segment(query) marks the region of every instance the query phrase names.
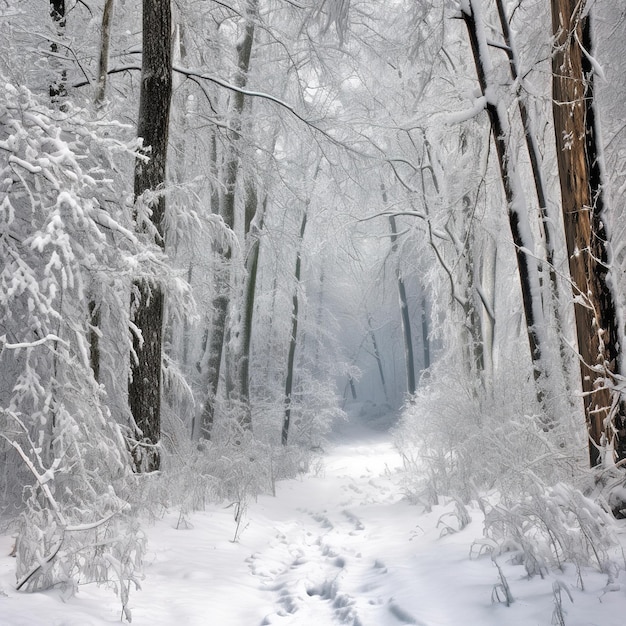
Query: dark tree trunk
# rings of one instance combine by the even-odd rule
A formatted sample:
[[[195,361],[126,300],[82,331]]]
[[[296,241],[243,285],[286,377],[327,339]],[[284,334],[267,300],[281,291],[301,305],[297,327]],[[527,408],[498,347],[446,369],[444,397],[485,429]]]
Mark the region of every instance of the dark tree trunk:
[[[255,189],[249,189],[246,205],[246,230],[249,247],[245,263],[246,269],[246,275],[243,294],[243,319],[241,323],[240,338],[241,343],[238,367],[238,377],[239,391],[242,401],[248,403],[250,392],[250,379],[249,370],[254,310],[260,248],[260,242],[259,235],[263,228],[264,216],[267,203],[267,195],[263,201],[262,206],[257,215],[257,207],[258,203]],[[253,221],[256,216],[258,223]]]
[[[137,202],[141,202],[144,192],[161,190],[166,180],[166,164],[170,106],[172,89],[171,37],[171,9],[169,0],[143,0],[143,13],[142,76],[138,122],[138,136],[142,138],[144,146],[149,147],[149,161],[136,160],[134,193]],[[142,337],[134,336],[133,346],[136,358],[131,358],[131,378],[129,382],[129,404],[137,429],[140,442],[135,455],[137,469],[152,471],[160,468],[160,455],[157,445],[160,439],[161,421],[161,370],[164,296],[160,285],[142,281],[134,283],[135,295],[133,320]],[[160,193],[150,206],[152,213],[151,220],[157,232],[157,244],[164,246],[163,220],[166,206],[164,194]]]
[[[63,38],[65,33],[66,21],[66,7],[65,0],[50,0],[50,15],[54,24],[57,38]],[[61,102],[67,95],[67,73],[65,69],[60,69],[58,74],[49,87],[49,91],[50,97],[53,103]],[[57,43],[53,41],[50,45],[51,52],[56,56],[59,52],[59,47]]]
[[[513,182],[510,159],[504,125],[497,105],[487,98],[486,109],[490,120],[504,191],[511,234],[516,250],[516,255],[527,333],[535,380],[539,379],[543,371],[541,354],[542,344],[540,337],[540,329],[543,330],[542,313],[538,280],[539,269],[536,261],[528,251],[532,249],[531,242],[527,241],[520,221],[523,217],[519,211],[525,208],[518,206]],[[462,16],[466,25],[479,83],[483,96],[489,87],[482,55],[487,52],[487,40],[480,40],[473,7],[474,0],[468,0],[467,10],[463,10]],[[537,395],[538,399],[543,405],[543,392],[538,386]]]
[[[348,376],[348,382],[351,392],[352,399],[356,401],[357,399],[357,394],[355,385],[354,380],[352,376]]]
[[[90,364],[95,380],[99,382],[100,374],[100,350],[99,341],[100,333],[99,329],[101,317],[100,308],[94,300],[90,300],[88,305],[90,321],[89,330],[90,358]]]
[[[414,395],[416,390],[416,385],[413,344],[409,310],[405,284],[399,266],[399,259],[395,259],[396,264],[396,279],[398,290],[404,344],[405,368],[408,394]],[[389,221],[391,232],[391,250],[396,255],[398,247],[398,236],[395,217],[390,214]],[[387,192],[384,184],[381,185],[383,204],[387,205]]]
[[[216,294],[212,302],[213,315],[208,317],[212,317],[203,339],[203,357],[198,365],[199,372],[206,372],[206,394],[200,415],[195,417],[192,435],[193,439],[204,438],[210,440],[215,417],[215,405],[220,376],[226,319],[229,299],[228,295],[230,251],[226,249],[218,249],[214,243],[213,249],[221,263],[219,269],[214,272],[214,281]],[[217,181],[219,171],[216,135],[214,131],[211,138],[209,155],[211,179]],[[211,188],[211,212],[217,214],[221,211],[219,187],[215,182]]]
[[[570,351],[564,333],[564,322],[559,303],[559,287],[555,261],[555,251],[553,229],[558,222],[552,215],[548,205],[542,166],[542,160],[536,139],[534,126],[522,93],[522,86],[518,72],[518,59],[503,0],[497,0],[497,8],[503,35],[507,48],[511,77],[516,86],[516,98],[524,132],[540,214],[550,286],[550,293],[552,300],[552,312],[558,336],[560,356],[564,374],[567,381],[567,374],[570,369]]]
[[[608,274],[605,224],[603,218],[604,204],[594,111],[593,72],[588,55],[592,53],[589,16],[584,10],[586,5],[578,0],[552,0],[552,16],[554,39],[553,62],[553,110],[563,214],[573,292],[584,406],[590,441],[589,454],[592,467],[602,462],[600,451],[606,442],[614,442],[618,458],[624,458],[623,409],[610,385],[618,373],[618,351],[619,339],[614,301],[607,279]],[[617,414],[610,414],[613,406]],[[614,441],[616,430],[619,437]]]
[[[295,280],[295,287],[292,302],[292,322],[287,367],[287,373],[285,387],[285,409],[281,437],[282,445],[287,445],[291,418],[292,392],[293,388],[295,355],[297,344],[298,318],[299,303],[298,292],[300,286],[301,264],[301,245],[304,237],[307,221],[307,211],[305,210],[302,217],[299,238],[300,247],[297,252],[295,270],[294,274]]]
[[[404,344],[405,366],[406,370],[407,390],[408,394],[414,395],[416,390],[416,384],[412,335],[409,310],[405,284],[401,273],[398,266],[396,269],[396,278],[400,307]],[[391,237],[392,249],[396,252],[397,246],[397,228],[394,216],[389,216],[389,220],[392,234]]]
[[[421,324],[422,332],[423,354],[423,369],[425,370],[429,368],[431,363],[430,351],[429,324],[426,298],[422,296],[421,307]]]
[[[212,322],[212,328],[208,345],[209,354],[207,366],[207,383],[206,396],[200,420],[200,431],[197,436],[210,440],[215,418],[215,404],[220,376],[226,321],[229,298],[227,292],[227,281],[224,277],[217,280],[217,288],[220,292],[213,300],[214,316]],[[220,274],[227,272],[227,268],[220,268]]]

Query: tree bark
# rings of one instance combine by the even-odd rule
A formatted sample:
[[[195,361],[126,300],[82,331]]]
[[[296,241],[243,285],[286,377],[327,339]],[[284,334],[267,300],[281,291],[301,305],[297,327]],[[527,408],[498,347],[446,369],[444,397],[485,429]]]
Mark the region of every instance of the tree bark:
[[[156,244],[164,248],[164,216],[166,207],[165,198],[159,191],[165,183],[169,117],[172,88],[171,30],[171,9],[169,0],[143,0],[143,11],[142,76],[138,122],[138,136],[142,138],[145,146],[150,148],[148,162],[137,159],[135,167],[134,193],[136,202],[142,202],[144,191],[157,192],[156,199],[149,205],[152,211],[151,220],[157,232]],[[135,462],[138,470],[153,471],[160,468],[160,456],[158,448],[161,426],[161,370],[164,297],[161,285],[138,281],[134,283],[135,297],[133,320],[141,335],[134,334],[133,344],[134,354],[131,360],[131,377],[128,390],[130,407],[140,439],[135,455]]]
[[[99,305],[92,299],[88,304],[88,309],[90,321],[89,326],[89,339],[90,353],[89,351],[90,364],[95,381],[99,381],[100,375],[100,344],[99,346],[101,313]]]
[[[412,335],[408,302],[404,281],[399,266],[399,259],[396,259],[396,281],[398,290],[404,345],[405,365],[405,369],[407,385],[407,393],[411,396],[415,394],[416,388],[416,384]],[[398,238],[395,216],[391,215],[388,217],[391,230],[391,249],[394,254],[397,253],[398,246],[397,242]],[[381,186],[383,204],[387,205],[387,192],[384,183]]]
[[[523,97],[522,92],[522,84],[518,70],[518,58],[513,38],[510,29],[503,0],[496,0],[497,8],[509,62],[509,66],[512,80],[516,87],[516,98],[523,127],[527,150],[529,157],[541,220],[541,228],[544,242],[550,288],[549,292],[552,299],[552,312],[559,343],[559,349],[562,367],[566,382],[570,368],[569,348],[564,332],[565,325],[560,307],[559,285],[555,263],[555,247],[553,230],[558,222],[554,219],[548,206],[545,181],[542,169],[542,160],[537,141],[534,124]]]
[[[421,304],[421,327],[422,333],[423,355],[423,370],[427,370],[430,366],[431,362],[430,351],[429,324],[427,305],[426,297],[422,295]]]
[[[229,249],[217,249],[217,245],[213,243],[213,249],[221,263],[214,275],[214,282],[216,293],[212,302],[213,315],[208,326],[203,341],[204,346],[203,357],[198,366],[199,372],[206,372],[206,381],[205,400],[203,404],[201,413],[194,421],[192,432],[192,438],[196,440],[200,438],[210,439],[215,417],[215,406],[220,376],[227,310],[229,301],[228,290],[229,286],[228,282],[230,255]],[[219,172],[216,133],[212,133],[209,153],[211,178],[217,182]],[[215,214],[221,211],[219,184],[213,183],[211,189],[211,211]]]
[[[65,0],[50,0],[50,15],[54,24],[57,38],[63,38],[65,33],[66,21],[66,7]],[[67,96],[67,74],[65,69],[60,68],[55,80],[50,83],[49,90],[50,99],[54,103],[59,103]],[[53,41],[50,45],[51,52],[55,55],[59,52],[57,43]]]
[[[589,57],[592,52],[589,18],[586,3],[579,0],[552,0],[552,20],[554,43],[552,62],[553,82],[553,111],[563,215],[574,301],[584,408],[590,440],[589,455],[591,467],[603,461],[600,453],[607,443],[612,443],[619,459],[624,458],[624,410],[611,386],[618,372],[618,353],[619,337],[614,300],[607,279],[607,235],[603,217],[604,201],[594,109],[593,72]]]
[[[250,393],[250,379],[249,370],[253,321],[260,249],[260,242],[259,235],[263,228],[264,217],[268,199],[266,194],[263,200],[260,210],[257,210],[258,201],[256,195],[256,189],[251,189],[247,192],[255,199],[249,198],[246,204],[247,212],[251,213],[250,217],[246,216],[246,232],[249,245],[245,263],[246,271],[242,305],[243,315],[240,331],[240,352],[238,362],[238,383],[241,400],[248,403]]]
[[[307,221],[307,211],[305,207],[302,218],[299,236],[299,242],[300,246],[297,252],[295,270],[294,274],[295,280],[295,287],[292,302],[292,322],[290,340],[287,364],[287,371],[285,387],[285,409],[281,437],[282,445],[287,445],[291,418],[292,392],[293,388],[295,355],[297,344],[298,318],[299,303],[298,292],[300,286],[301,264],[301,245],[304,237]]]
[[[382,387],[386,402],[389,403],[389,397],[382,359],[378,346],[378,344],[372,323],[372,318],[369,312],[367,316],[368,326],[368,333],[372,342],[373,351],[373,355],[376,361],[378,369]]]
[[[407,393],[411,396],[415,394],[416,388],[416,383],[414,361],[414,356],[410,318],[405,284],[398,266],[396,269],[396,278],[400,308],[404,344],[405,366],[407,385]],[[391,231],[391,242],[393,251],[397,251],[397,230],[395,216],[389,216],[389,220]],[[383,190],[383,195],[385,198],[386,194]]]
[[[200,432],[196,435],[210,440],[215,418],[215,405],[220,376],[224,339],[229,298],[226,290],[228,289],[226,277],[222,275],[229,271],[226,267],[221,267],[219,273],[222,277],[217,279],[218,294],[213,300],[214,316],[212,322],[212,327],[208,344],[207,381],[206,397],[200,419]],[[228,262],[229,257],[225,257],[223,261]]]
[[[105,102],[108,70],[109,56],[109,48],[111,32],[111,23],[113,15],[115,0],[105,0],[102,16],[101,25],[100,56],[99,55],[98,73],[94,101],[97,106],[101,106]]]
[[[202,415],[202,429],[205,436],[209,435],[214,420],[215,404],[219,382],[220,364],[228,338],[228,310],[231,304],[230,274],[229,267],[232,256],[231,249],[223,251],[224,266],[223,273],[223,283],[217,287],[221,290],[214,302],[215,321],[212,329],[210,347],[217,352],[211,354],[210,360],[208,393]],[[245,102],[245,95],[238,91],[231,95],[230,119],[227,133],[228,143],[224,164],[223,189],[220,212],[225,223],[234,233],[235,229],[235,205],[237,185],[239,179],[240,159],[238,148],[241,138],[241,119]],[[247,83],[255,31],[255,18],[257,7],[257,0],[247,0],[242,37],[237,44],[237,69],[233,83],[240,88],[245,88]],[[250,414],[244,402],[244,414],[241,421],[245,428],[251,428]],[[234,380],[227,368],[227,379]]]
[[[537,382],[543,373],[541,333],[544,329],[539,283],[539,268],[532,254],[532,244],[525,235],[527,218],[523,213],[524,207],[518,206],[520,189],[515,186],[514,178],[516,174],[511,164],[511,156],[507,144],[508,134],[497,104],[491,98],[487,98],[485,107],[490,120],[507,207],[507,213],[512,237],[516,250],[516,257],[522,294],[523,307],[534,377]],[[487,71],[488,60],[483,56],[487,54],[487,43],[482,30],[477,27],[475,5],[479,0],[469,0],[462,14],[467,29],[480,87],[483,95],[487,94],[489,86]],[[538,385],[537,392],[538,401],[543,405],[544,393]]]

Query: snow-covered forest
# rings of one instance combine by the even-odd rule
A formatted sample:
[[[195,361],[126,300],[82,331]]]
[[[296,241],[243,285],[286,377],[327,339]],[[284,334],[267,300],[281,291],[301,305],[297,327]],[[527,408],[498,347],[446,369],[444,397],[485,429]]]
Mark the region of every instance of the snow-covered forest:
[[[0,472],[0,625],[138,623],[253,624],[502,624],[617,625],[626,611],[626,415],[625,390],[626,229],[626,9],[620,0],[3,0],[0,8]]]

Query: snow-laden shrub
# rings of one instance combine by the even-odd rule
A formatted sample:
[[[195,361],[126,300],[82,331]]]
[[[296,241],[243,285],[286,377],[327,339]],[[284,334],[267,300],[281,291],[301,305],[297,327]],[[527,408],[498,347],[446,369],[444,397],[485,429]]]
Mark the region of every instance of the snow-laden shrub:
[[[291,400],[291,420],[289,438],[291,444],[301,446],[310,450],[320,449],[324,446],[327,436],[336,420],[346,420],[346,414],[339,406],[340,402],[333,382],[327,379],[320,379],[303,367],[298,371],[299,381]]]
[[[529,485],[524,493],[513,498],[502,497],[496,505],[483,504],[485,512],[485,534],[496,543],[498,551],[510,553],[514,560],[524,566],[529,576],[540,575],[554,567],[561,568],[568,563],[573,563],[578,568],[580,585],[583,584],[581,570],[583,566],[592,567],[612,577],[617,564],[610,551],[618,544],[614,535],[614,520],[606,510],[577,489],[561,482],[551,487],[543,486],[538,481],[533,485]]]
[[[275,494],[277,481],[292,478],[308,470],[312,457],[311,451],[301,446],[293,445],[285,446],[260,438],[241,424],[237,411],[243,409],[232,401],[228,409],[219,405],[220,419],[215,425],[209,440],[190,441],[188,426],[170,407],[165,413],[163,426],[162,471],[156,474],[137,476],[137,488],[132,496],[133,506],[157,518],[168,510],[177,509],[180,514],[179,524],[183,526],[189,523],[188,516],[195,511],[202,511],[213,502],[230,508],[233,512],[233,539],[237,540],[244,527],[243,522],[248,503],[261,494]],[[259,406],[254,415],[258,417]]]
[[[428,386],[424,386],[405,409],[399,426],[396,430],[396,442],[403,456],[407,470],[405,487],[408,498],[428,506],[437,503],[440,497],[451,497],[465,501],[477,500],[485,513],[485,538],[476,542],[480,546],[489,545],[494,554],[507,552],[532,575],[545,573],[552,568],[575,564],[582,582],[582,567],[593,567],[612,577],[621,565],[611,550],[615,547],[614,522],[602,500],[595,501],[581,490],[580,486],[593,483],[591,470],[586,469],[585,442],[575,435],[571,418],[563,412],[554,414],[550,428],[539,411],[532,384],[511,378],[496,385],[491,398],[456,372],[435,367],[435,375]]]
[[[156,516],[171,508],[179,509],[181,520],[186,520],[190,513],[204,509],[210,503],[219,503],[232,509],[234,523],[233,540],[237,540],[243,529],[242,525],[249,502],[262,494],[275,494],[276,481],[291,478],[308,469],[310,454],[301,448],[294,446],[271,445],[258,440],[248,431],[242,430],[236,424],[230,437],[219,431],[213,439],[196,442],[184,440],[177,445],[175,452],[169,450],[162,455],[163,470],[160,476],[145,477],[139,506],[151,510]]]
[[[116,581],[123,603],[141,560],[143,541],[124,497],[130,473],[125,440],[107,405],[106,394],[94,375],[104,353],[98,339],[104,335],[93,312],[106,307],[128,310],[130,273],[161,274],[163,265],[157,250],[143,245],[128,228],[130,208],[114,183],[116,160],[134,158],[133,145],[124,139],[130,130],[92,117],[87,112],[67,106],[62,110],[51,110],[28,91],[6,82],[0,92],[0,338],[0,457],[9,471],[2,474],[0,481],[13,506],[23,510],[17,547],[18,588],[41,590],[53,585]],[[127,351],[117,361],[127,363]]]
[[[408,470],[405,488],[408,497],[428,505],[435,503],[440,495],[457,497],[465,501],[476,498],[480,491],[499,490],[505,493],[523,493],[534,485],[537,478],[549,484],[579,476],[584,459],[584,443],[575,435],[571,417],[563,412],[551,428],[547,428],[536,399],[532,378],[524,380],[510,371],[494,382],[494,390],[490,394],[449,363],[442,362],[435,367],[427,384],[423,385],[405,408],[396,431],[396,441]]]

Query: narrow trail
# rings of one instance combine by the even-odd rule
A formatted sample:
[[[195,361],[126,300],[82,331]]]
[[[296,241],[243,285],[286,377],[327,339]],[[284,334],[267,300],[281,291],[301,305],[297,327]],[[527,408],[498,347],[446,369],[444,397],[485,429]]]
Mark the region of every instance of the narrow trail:
[[[262,589],[273,596],[274,610],[264,617],[261,624],[347,624],[355,626],[377,625],[418,624],[417,619],[387,592],[389,573],[383,556],[378,549],[389,529],[384,523],[394,505],[402,499],[397,470],[401,467],[401,459],[393,447],[387,434],[373,431],[353,423],[338,437],[317,474],[307,476],[302,482],[289,481],[281,485],[277,495],[282,519],[276,521],[274,537],[265,549],[252,555],[249,560],[250,570],[259,580]]]

